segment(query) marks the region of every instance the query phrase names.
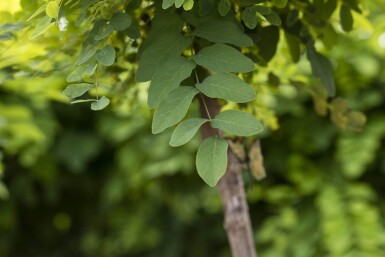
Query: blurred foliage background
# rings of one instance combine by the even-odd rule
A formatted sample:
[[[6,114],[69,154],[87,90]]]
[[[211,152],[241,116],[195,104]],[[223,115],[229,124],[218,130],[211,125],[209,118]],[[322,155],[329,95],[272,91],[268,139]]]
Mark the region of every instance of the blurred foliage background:
[[[151,256],[230,256],[223,225],[222,207],[216,190],[205,185],[195,171],[194,158],[199,138],[182,148],[174,149],[167,145],[171,134],[152,135],[149,130],[151,114],[145,105],[146,85],[133,83],[128,77],[108,79],[119,86],[129,85],[106,111],[92,112],[87,105],[70,105],[61,92],[66,85],[65,78],[72,68],[77,40],[52,29],[42,39],[28,40],[29,31],[18,21],[25,20],[39,6],[33,1],[1,1],[0,6],[0,24],[12,23],[13,27],[0,26],[0,257],[34,256],[88,256],[92,257]],[[312,82],[289,84],[289,78],[310,74],[308,64],[303,57],[297,67],[290,63],[288,51],[281,43],[277,54],[268,66],[259,70],[254,80],[259,90],[257,111],[268,128],[261,141],[268,177],[260,183],[251,183],[246,173],[247,192],[259,256],[266,257],[376,257],[385,256],[385,145],[385,19],[383,15],[385,3],[379,0],[365,3],[367,19],[361,15],[355,15],[355,29],[349,34],[334,34],[325,46],[336,69],[335,76],[339,98],[331,103],[330,116],[324,109],[327,100]],[[367,124],[361,132],[346,127],[332,107],[339,104],[367,114]],[[54,47],[59,36],[62,47],[61,51]],[[278,86],[271,71],[279,77]]]

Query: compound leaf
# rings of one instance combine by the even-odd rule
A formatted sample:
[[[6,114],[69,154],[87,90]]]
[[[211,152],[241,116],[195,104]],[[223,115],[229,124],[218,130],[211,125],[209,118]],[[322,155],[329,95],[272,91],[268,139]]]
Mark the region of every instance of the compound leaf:
[[[217,115],[214,119],[210,121],[212,127],[220,129],[228,133],[240,136],[249,136],[257,134],[263,131],[263,127],[261,123],[255,119],[255,117],[249,113],[244,112],[235,110],[227,110]]]
[[[199,118],[192,118],[181,122],[175,129],[173,133],[169,145],[175,147],[180,146],[186,143],[191,140],[202,125],[208,121],[207,119]]]
[[[101,64],[105,66],[110,66],[114,63],[116,55],[115,49],[112,46],[108,45],[98,50],[96,54],[96,60]]]

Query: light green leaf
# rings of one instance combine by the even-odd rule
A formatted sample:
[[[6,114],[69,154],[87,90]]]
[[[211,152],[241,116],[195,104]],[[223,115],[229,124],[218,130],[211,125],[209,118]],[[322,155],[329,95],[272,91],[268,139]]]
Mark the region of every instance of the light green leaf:
[[[170,92],[167,96],[159,105],[154,114],[152,125],[152,133],[155,134],[159,133],[163,131],[167,128],[172,126],[179,122],[185,116],[192,101],[195,95],[200,92],[194,87],[182,86],[177,88]]]
[[[184,3],[184,0],[175,0],[175,6],[176,8],[180,8]]]
[[[221,98],[230,101],[238,103],[243,103],[251,101],[255,99],[256,95],[254,90],[246,83],[237,76],[233,74],[227,73],[218,73],[208,77],[201,83],[196,85],[197,89],[207,96],[213,98]]]
[[[183,9],[186,11],[191,10],[193,8],[194,4],[194,0],[185,0],[184,4],[183,5]]]
[[[241,14],[241,17],[243,21],[248,28],[253,29],[257,26],[258,22],[256,14],[256,12],[253,7],[248,7],[244,9]]]
[[[178,33],[164,33],[160,38],[147,48],[144,51],[139,61],[139,66],[137,71],[136,76],[137,81],[142,82],[151,80],[154,74],[159,67],[163,66],[165,62],[169,59],[173,57],[180,56],[180,54],[191,42],[191,38],[183,36]]]
[[[80,99],[78,100],[72,101],[69,103],[73,104],[80,103],[91,102],[95,102],[98,100],[94,99]]]
[[[245,56],[240,52],[232,47],[222,44],[216,44],[211,46],[203,48],[198,54],[192,57],[192,58],[197,64],[205,67],[211,71],[216,72],[250,72],[255,69],[254,64],[251,59]]]
[[[127,29],[131,26],[132,20],[130,16],[126,13],[116,13],[111,17],[110,24],[114,30],[119,31],[121,31]]]
[[[217,115],[214,119],[210,121],[213,128],[217,128],[222,130],[228,133],[240,136],[249,136],[257,134],[263,131],[263,127],[261,123],[255,119],[255,117],[249,113],[244,112],[235,110],[227,110]]]
[[[94,101],[91,105],[91,109],[95,111],[101,110],[108,106],[110,102],[110,101],[107,97],[103,96],[100,99],[95,102]]]
[[[340,12],[340,21],[342,29],[346,32],[348,32],[352,30],[353,26],[353,22],[354,22],[352,14],[349,7],[347,7],[344,3],[341,7]]]
[[[227,15],[227,14],[231,9],[231,4],[230,0],[220,0],[218,6],[218,11],[221,16],[223,16]]]
[[[198,37],[204,38],[212,42],[219,43],[226,43],[241,47],[248,47],[253,45],[252,39],[243,32],[235,23],[228,21],[218,21],[210,19],[200,25],[194,30],[193,34]]]
[[[0,34],[0,42],[2,42],[12,39],[16,38],[16,37],[13,33],[9,32],[5,32],[5,33]]]
[[[162,8],[165,9],[166,9],[172,6],[173,4],[174,6],[175,0],[163,0],[162,4]]]
[[[288,0],[272,0],[273,4],[277,7],[280,8],[284,8],[287,4]]]
[[[78,97],[82,95],[86,92],[94,87],[94,84],[84,83],[81,83],[77,84],[73,84],[69,85],[64,89],[63,94],[67,96],[67,97],[74,98]]]
[[[57,19],[56,18],[58,17],[59,11],[59,6],[57,2],[55,1],[50,1],[47,5],[46,9],[46,13],[49,17]]]
[[[322,84],[327,91],[330,96],[334,96],[335,94],[335,84],[333,74],[333,67],[329,59],[322,55],[318,53],[313,49],[311,49],[307,51],[307,57],[311,64],[311,66],[312,72],[315,77],[319,78]]]
[[[199,118],[192,118],[181,122],[175,129],[173,133],[169,145],[175,147],[180,146],[186,143],[192,139],[202,125],[208,121],[207,119]]]
[[[198,150],[196,158],[196,165],[198,173],[200,176],[209,186],[214,187],[218,182],[221,177],[225,174],[227,167],[227,162],[228,160],[227,155],[228,143],[225,139],[217,137],[207,137],[201,144]]]
[[[46,10],[47,4],[45,4],[42,6],[31,15],[32,16],[28,18],[27,22],[31,20],[36,17],[42,13]]]
[[[52,18],[47,15],[46,15],[44,16],[38,20],[37,24],[33,32],[30,34],[29,39],[33,39],[42,34],[54,23],[51,23],[52,19]]]
[[[67,82],[73,82],[82,80],[84,75],[86,75],[91,76],[95,71],[97,67],[97,64],[86,64],[84,65],[78,66],[75,70],[71,72],[69,76],[66,78]]]
[[[114,63],[116,55],[115,50],[112,46],[108,45],[103,48],[98,50],[96,54],[96,60],[101,64],[105,66],[110,66]]]
[[[82,51],[76,62],[77,65],[80,65],[84,63],[90,59],[96,52],[97,50],[94,45],[89,44],[85,49],[82,49]]]
[[[185,57],[178,56],[170,59],[156,71],[151,82],[148,94],[148,98],[147,103],[150,108],[154,108],[167,96],[170,91],[179,86],[182,81],[188,77],[189,77],[196,64],[192,61],[187,60]]]

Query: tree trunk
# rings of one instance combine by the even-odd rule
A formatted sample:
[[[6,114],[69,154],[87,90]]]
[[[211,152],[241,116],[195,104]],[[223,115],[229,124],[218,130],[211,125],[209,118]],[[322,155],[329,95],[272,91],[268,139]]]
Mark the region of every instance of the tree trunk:
[[[231,151],[229,147],[228,156],[228,166],[225,174],[218,183],[217,187],[219,191],[224,208],[224,225],[230,245],[232,254],[232,257],[256,257],[256,252],[255,248],[251,222],[242,177],[242,164]],[[202,117],[207,118],[206,108],[203,106],[206,104],[211,117],[215,117],[220,112],[220,106],[217,100],[205,97],[202,94],[202,98],[199,98]],[[215,135],[222,136],[221,132],[214,129],[207,123],[202,128],[202,137],[204,138]]]

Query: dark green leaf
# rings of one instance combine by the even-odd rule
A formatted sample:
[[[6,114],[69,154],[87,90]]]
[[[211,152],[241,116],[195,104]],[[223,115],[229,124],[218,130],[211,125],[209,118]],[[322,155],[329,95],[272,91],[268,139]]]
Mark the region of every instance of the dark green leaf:
[[[276,26],[280,26],[281,24],[281,20],[279,16],[276,12],[272,11],[270,14],[264,15],[264,16],[268,22],[272,25]]]
[[[238,103],[243,103],[251,101],[255,99],[256,95],[254,90],[246,83],[237,76],[233,74],[227,73],[217,73],[206,78],[201,84],[197,84],[196,87],[204,94],[209,97],[214,98],[221,98],[230,101]]]
[[[251,7],[248,7],[244,9],[241,14],[241,17],[244,23],[248,28],[253,29],[257,26],[258,22],[255,10]]]
[[[98,100],[94,99],[80,99],[78,100],[72,101],[69,103],[73,104],[80,103],[91,102],[95,102]]]
[[[300,44],[301,42],[299,38],[289,33],[285,32],[285,36],[286,42],[289,48],[290,54],[292,59],[295,63],[299,61],[300,55]]]
[[[284,8],[287,4],[288,0],[272,0],[273,4],[277,7],[280,8]]]
[[[148,99],[147,103],[149,108],[153,108],[157,106],[168,94],[172,90],[178,87],[183,80],[190,76],[191,72],[195,68],[196,64],[192,61],[187,60],[185,57],[178,56],[170,59],[156,71],[151,82],[148,94]]]
[[[196,88],[192,87],[185,86],[181,86],[171,91],[163,101],[161,101],[154,114],[152,125],[152,133],[156,134],[162,132],[167,128],[172,126],[179,122],[185,116],[192,101],[195,95],[200,92]]]
[[[94,101],[91,105],[91,109],[95,111],[101,110],[108,106],[110,102],[110,101],[107,97],[103,96],[100,99],[95,102]]]
[[[111,24],[106,24],[100,28],[99,29],[97,32],[97,33],[94,38],[94,39],[98,41],[105,38],[106,37],[110,35],[113,31],[113,26],[112,28]]]
[[[264,64],[268,63],[273,57],[275,55],[277,47],[279,40],[279,30],[277,27],[273,26],[268,26],[266,27],[258,27],[258,39],[260,39],[255,42],[259,50],[259,55],[263,58]]]
[[[193,32],[195,36],[199,37],[204,38],[212,42],[219,43],[226,43],[241,47],[248,47],[253,45],[252,39],[245,34],[235,23],[228,21],[218,21],[210,19],[197,27]]]
[[[162,4],[162,8],[165,9],[166,9],[172,6],[173,4],[174,6],[175,0],[163,0]]]
[[[232,47],[222,44],[216,44],[211,46],[203,48],[198,54],[192,57],[192,58],[197,64],[205,67],[211,71],[216,72],[250,72],[255,69],[254,64],[250,59],[245,56],[240,52]]]
[[[251,6],[253,7],[249,7],[256,12],[260,13],[262,15],[267,15],[271,13],[272,11],[269,7],[261,6]]]
[[[353,18],[352,14],[350,10],[347,6],[343,4],[341,7],[340,12],[340,20],[342,29],[346,32],[348,32],[352,30],[353,26]]]
[[[227,154],[228,144],[226,140],[222,138],[216,137],[207,137],[201,144],[198,150],[196,158],[196,165],[198,173],[200,176],[209,186],[214,187],[222,176],[225,174],[227,167]]]
[[[163,66],[166,61],[170,58],[180,56],[180,54],[191,42],[191,38],[180,35],[182,34],[168,33],[164,33],[159,39],[147,48],[146,48],[141,57],[139,61],[139,66],[137,71],[136,76],[137,81],[142,82],[151,80],[154,74],[159,67]]]
[[[316,52],[316,51],[312,49],[307,51],[307,57],[311,64],[312,72],[315,77],[319,78],[322,84],[325,88],[330,96],[334,96],[335,94],[335,84],[333,76],[333,67],[329,59],[322,55]]]
[[[208,121],[207,119],[199,118],[192,118],[181,122],[175,129],[173,133],[169,145],[175,147],[180,146],[186,143],[191,140],[199,129],[204,123]]]
[[[112,46],[108,45],[103,48],[98,50],[96,54],[96,60],[101,64],[105,66],[110,66],[114,63],[116,55],[115,50]]]
[[[225,16],[229,12],[231,8],[231,4],[230,0],[220,0],[218,6],[218,11],[221,16]]]
[[[81,83],[77,84],[73,84],[69,85],[64,89],[63,94],[70,98],[74,98],[78,97],[82,95],[94,87],[94,84],[84,83]]]
[[[261,123],[257,121],[255,117],[249,113],[244,112],[235,110],[227,110],[220,113],[212,120],[210,122],[213,128],[217,128],[234,135],[243,136],[249,136],[257,134],[263,131],[263,127]]]
[[[112,17],[110,21],[110,25],[112,26],[114,30],[119,31],[121,31],[129,28],[132,22],[132,20],[130,16],[128,14],[124,13],[115,13]]]

